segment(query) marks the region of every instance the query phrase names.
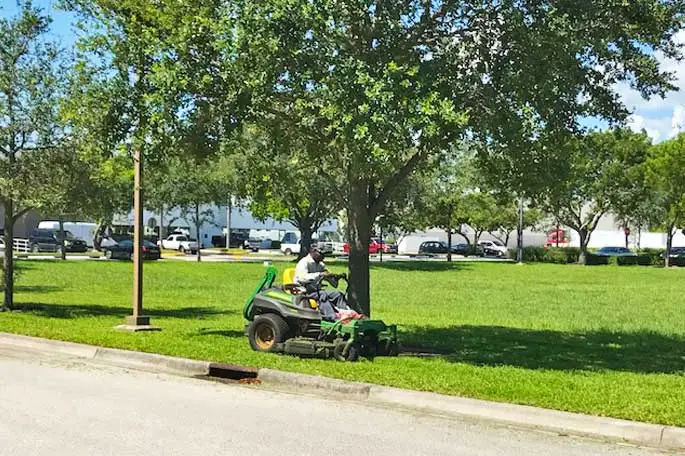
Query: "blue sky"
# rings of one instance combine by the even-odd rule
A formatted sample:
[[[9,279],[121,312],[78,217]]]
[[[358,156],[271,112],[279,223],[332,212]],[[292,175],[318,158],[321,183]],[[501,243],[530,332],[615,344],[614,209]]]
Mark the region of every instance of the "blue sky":
[[[49,0],[33,0],[33,5],[41,8],[50,15],[53,19],[51,30],[51,35],[62,44],[65,48],[70,47],[75,43],[76,36],[71,23],[75,20],[74,15],[58,10],[51,5],[55,2]],[[0,0],[0,16],[6,17],[15,15],[19,11],[16,0]]]
[[[650,100],[643,100],[639,94],[625,85],[620,85],[616,88],[626,104],[634,113],[629,120],[628,125],[636,131],[645,129],[653,140],[659,142],[673,136],[681,131],[685,131],[685,62],[678,62],[665,59],[661,56],[657,56],[668,71],[674,72],[677,78],[676,85],[682,90],[670,93],[663,99],[657,97]],[[62,43],[62,47],[71,47],[77,38],[72,24],[75,19],[73,15],[57,10],[52,6],[53,0],[34,0],[34,5],[44,8],[53,18],[51,34],[57,40]],[[16,0],[0,0],[0,16],[14,15],[17,11]],[[685,43],[685,30],[676,35],[676,39],[681,43]],[[588,119],[584,124],[592,126],[597,124]]]

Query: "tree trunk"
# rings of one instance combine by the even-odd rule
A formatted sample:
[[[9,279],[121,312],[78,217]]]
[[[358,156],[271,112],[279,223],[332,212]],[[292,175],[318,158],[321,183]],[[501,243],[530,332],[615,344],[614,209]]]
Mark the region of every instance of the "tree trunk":
[[[448,249],[447,254],[447,261],[450,262],[452,261],[452,231],[451,227],[448,227],[447,232],[447,245]]]
[[[66,260],[66,244],[64,228],[64,224],[62,216],[61,215],[58,219],[59,227],[59,235],[60,239],[59,246],[59,252],[61,260]]]
[[[672,247],[672,242],[674,234],[675,234],[674,229],[675,224],[669,224],[668,229],[667,235],[666,250],[664,254],[665,266],[667,269],[670,265],[670,255]]]
[[[102,247],[102,242],[104,237],[104,233],[107,227],[107,223],[102,219],[99,223],[94,235],[93,240],[94,249],[97,251],[101,251]]]
[[[201,249],[202,245],[200,228],[201,222],[199,214],[199,204],[195,204],[195,219],[197,239],[197,249],[196,254],[197,262],[201,262]]]
[[[347,232],[349,247],[349,264],[348,304],[353,308],[370,317],[370,285],[369,262],[369,244],[371,236],[371,218],[369,214],[367,194],[361,188],[352,188],[351,199],[347,213],[348,219]]]
[[[471,241],[468,237],[463,231],[459,230],[455,230],[454,233],[462,237],[466,242],[469,247],[471,245]]]
[[[5,311],[12,310],[13,306],[14,276],[13,247],[13,230],[14,224],[13,213],[14,209],[12,201],[5,201],[4,206],[4,236],[5,246],[3,262],[4,270],[3,288],[4,294],[3,306],[0,310]]]
[[[587,230],[583,229],[579,229],[581,230],[577,230],[580,240],[580,247],[579,264],[586,264],[587,248],[589,241],[589,237],[587,234]]]
[[[481,236],[482,236],[483,231],[475,230],[474,231],[474,245],[477,245]]]
[[[313,231],[312,227],[308,219],[303,219],[298,227],[301,236],[300,239],[300,251],[298,256],[298,260],[308,255],[312,245]]]

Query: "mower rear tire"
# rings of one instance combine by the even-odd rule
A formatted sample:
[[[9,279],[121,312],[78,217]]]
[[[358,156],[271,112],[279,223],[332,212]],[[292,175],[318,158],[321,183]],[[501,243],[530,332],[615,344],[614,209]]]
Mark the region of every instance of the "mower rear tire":
[[[348,362],[354,362],[358,360],[359,356],[359,348],[356,344],[352,344],[349,348],[347,354],[344,354],[344,350],[347,344],[344,342],[336,345],[333,354],[335,359],[339,361]]]
[[[248,336],[251,348],[256,351],[269,352],[275,352],[278,344],[284,342],[288,337],[289,331],[289,327],[286,321],[278,315],[269,313],[260,315],[255,318],[248,328]]]

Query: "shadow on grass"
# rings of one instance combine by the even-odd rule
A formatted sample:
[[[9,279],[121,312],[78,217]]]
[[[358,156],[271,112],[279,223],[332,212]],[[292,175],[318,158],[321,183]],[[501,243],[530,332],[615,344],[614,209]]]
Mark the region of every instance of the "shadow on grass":
[[[203,336],[213,336],[213,335],[226,337],[233,338],[242,338],[246,336],[243,331],[234,330],[201,328],[198,331],[198,333],[193,335],[194,337]]]
[[[438,271],[461,270],[471,269],[471,263],[459,261],[460,262],[434,261],[405,261],[401,262],[371,263],[370,270],[379,269],[399,271]]]
[[[15,310],[25,313],[32,313],[36,315],[44,317],[68,319],[73,318],[111,316],[124,317],[131,314],[131,307],[120,307],[84,304],[78,305],[67,305],[36,303],[17,303]],[[235,314],[235,310],[220,309],[213,307],[181,307],[172,309],[145,309],[144,314],[152,317],[167,318],[192,319],[199,319],[225,315]]]
[[[405,351],[421,356],[435,356],[451,361],[487,366],[512,366],[530,369],[585,370],[591,371],[610,370],[643,373],[685,373],[685,337],[669,336],[647,331],[630,333],[595,331],[583,333],[525,329],[489,326],[456,326],[449,328],[425,328],[415,327],[403,331],[400,337]]]
[[[51,285],[35,285],[33,286],[15,286],[14,289],[15,293],[44,293],[60,291],[64,290],[64,287]]]

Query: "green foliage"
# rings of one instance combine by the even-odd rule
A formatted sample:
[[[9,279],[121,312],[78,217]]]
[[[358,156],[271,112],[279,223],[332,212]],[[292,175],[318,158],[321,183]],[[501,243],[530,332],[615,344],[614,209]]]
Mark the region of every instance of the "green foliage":
[[[306,157],[312,144],[299,138],[295,124],[287,131],[281,131],[275,128],[268,132],[255,125],[246,126],[237,151],[243,159],[239,171],[243,193],[250,195],[249,206],[252,216],[263,220],[269,217],[279,220],[287,220],[301,231],[302,241],[305,246],[301,251],[306,253],[313,234],[317,232],[323,223],[332,217],[341,207],[341,197],[326,177],[317,173],[316,169],[307,165]]]
[[[468,136],[506,149],[502,164],[515,162],[529,175],[547,178],[534,172],[539,155],[553,155],[539,148],[527,154],[530,139],[576,130],[579,117],[597,117],[611,121],[623,119],[628,112],[615,94],[616,83],[628,81],[646,97],[673,89],[671,74],[662,71],[655,56],[678,57],[681,49],[671,41],[685,6],[653,0],[621,3],[605,0],[593,3],[534,1],[484,3],[480,1],[451,2],[381,1],[372,6],[362,0],[248,0],[243,2],[159,1],[154,3],[131,0],[63,0],[66,5],[84,14],[94,25],[82,47],[95,53],[124,89],[125,110],[119,116],[134,150],[145,150],[151,158],[169,153],[168,138],[183,138],[182,153],[195,154],[214,149],[241,120],[249,119],[269,131],[293,132],[304,143],[301,164],[330,184],[347,213],[352,297],[369,310],[367,242],[375,221],[400,193],[410,174],[427,167],[432,158],[447,155],[453,142]],[[511,171],[500,176],[506,183],[522,176]],[[523,195],[521,184],[512,193]]]
[[[625,129],[618,129],[606,132],[593,132],[581,137],[567,139],[560,147],[561,154],[549,175],[546,189],[538,199],[539,206],[554,217],[559,222],[580,234],[581,250],[586,250],[591,235],[603,215],[616,209],[626,217],[635,211],[635,202],[644,201],[643,188],[639,181],[642,175],[643,166],[651,145],[646,133],[637,134]]]
[[[675,233],[675,228],[685,222],[685,171],[685,133],[653,147],[646,164],[646,174],[647,184],[654,193],[653,206],[663,217],[660,224],[667,232],[667,254],[670,249],[672,238]]]
[[[665,249],[641,249],[638,253],[638,259],[640,265],[645,265],[664,266],[664,259]]]
[[[13,302],[12,228],[17,219],[32,208],[37,208],[64,197],[72,191],[74,172],[68,167],[77,158],[67,144],[68,138],[58,110],[66,91],[66,75],[67,61],[64,53],[53,43],[48,40],[50,18],[28,1],[19,3],[19,11],[15,17],[0,17],[0,201],[4,214],[5,243],[8,247],[4,255],[3,287],[4,297],[2,309],[12,308]]]
[[[576,263],[579,261],[580,253],[580,249],[573,247],[548,248],[540,246],[529,246],[523,248],[523,262],[535,262],[548,263],[565,264]],[[509,249],[509,258],[517,258],[517,249]]]
[[[602,265],[607,265],[611,263],[611,258],[606,256],[598,255],[591,253],[585,253],[585,260],[584,264],[589,266]]]

